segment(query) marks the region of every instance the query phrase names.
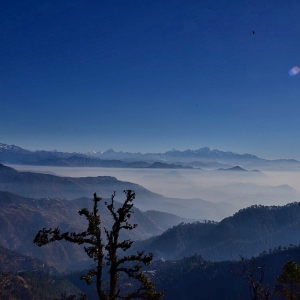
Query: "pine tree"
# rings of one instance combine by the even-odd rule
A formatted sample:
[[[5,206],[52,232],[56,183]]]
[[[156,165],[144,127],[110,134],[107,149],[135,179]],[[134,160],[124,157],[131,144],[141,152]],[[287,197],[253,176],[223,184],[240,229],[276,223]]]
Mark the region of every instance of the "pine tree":
[[[120,250],[127,251],[134,242],[130,240],[119,241],[121,230],[133,230],[138,224],[130,224],[129,220],[132,213],[133,201],[135,198],[135,193],[130,190],[124,191],[126,198],[121,207],[117,209],[114,201],[115,193],[112,195],[110,203],[104,202],[113,219],[113,224],[110,230],[106,228],[102,232],[101,223],[101,219],[98,213],[98,203],[102,200],[95,192],[93,210],[90,211],[85,208],[81,209],[78,213],[85,216],[88,222],[88,226],[87,230],[80,233],[70,232],[60,233],[59,227],[52,229],[43,229],[38,232],[33,242],[40,247],[55,241],[63,240],[83,246],[85,251],[90,258],[95,259],[96,267],[89,270],[87,274],[83,275],[81,279],[85,280],[88,284],[92,283],[93,277],[96,277],[96,286],[99,299],[104,300],[112,300],[123,299],[127,300],[134,299],[139,299],[158,300],[163,298],[164,293],[155,291],[155,286],[142,271],[142,265],[149,265],[153,258],[153,253],[145,255],[143,251],[139,252],[135,255],[130,255],[119,257]],[[127,292],[122,294],[119,285],[120,274],[124,273],[131,279],[136,280],[139,284],[136,290]],[[109,267],[109,287],[107,291],[104,287],[103,276],[103,268],[106,263]]]
[[[279,276],[277,278],[276,293],[278,296],[282,296],[286,299],[292,300],[295,299],[300,299],[300,267],[296,262],[292,261],[287,261],[284,265],[282,269],[283,269],[283,273]]]

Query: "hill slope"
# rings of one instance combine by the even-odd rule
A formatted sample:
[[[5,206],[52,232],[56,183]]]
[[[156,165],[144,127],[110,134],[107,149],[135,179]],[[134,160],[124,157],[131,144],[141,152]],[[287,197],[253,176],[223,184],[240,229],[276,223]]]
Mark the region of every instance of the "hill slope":
[[[92,198],[82,198],[70,201],[66,200],[45,198],[39,199],[26,198],[9,193],[0,191],[0,201],[1,205],[0,220],[0,244],[8,248],[24,254],[39,258],[60,270],[71,267],[80,262],[88,261],[86,254],[77,245],[73,245],[69,243],[61,243],[51,244],[41,248],[34,245],[32,241],[39,229],[59,226],[64,231],[74,231],[78,232],[86,230],[87,224],[85,218],[78,215],[78,211],[82,208],[92,209]],[[159,213],[159,217],[154,211],[155,216],[152,219],[150,214],[145,213],[134,207],[130,222],[139,224],[134,231],[124,231],[123,238],[138,239],[142,239],[162,233],[170,226],[177,224],[185,220],[179,217],[163,213]],[[99,205],[99,212],[101,216],[103,226],[109,227],[112,223],[110,216],[102,200]]]
[[[230,217],[228,217],[218,223],[203,223],[181,224],[168,230],[161,235],[138,243],[135,248],[143,249],[165,259],[179,259],[196,253],[201,255],[206,259],[218,261],[237,258],[241,255],[250,257],[258,254],[263,251],[280,245],[285,246],[299,243],[300,239],[300,203],[294,203],[284,206],[253,206],[242,210]]]
[[[9,300],[13,299],[18,300],[42,300],[60,298],[61,293],[66,292],[70,294],[77,294],[81,291],[65,278],[61,277],[56,269],[48,266],[41,261],[10,250],[4,247],[0,246],[0,298],[4,300]]]

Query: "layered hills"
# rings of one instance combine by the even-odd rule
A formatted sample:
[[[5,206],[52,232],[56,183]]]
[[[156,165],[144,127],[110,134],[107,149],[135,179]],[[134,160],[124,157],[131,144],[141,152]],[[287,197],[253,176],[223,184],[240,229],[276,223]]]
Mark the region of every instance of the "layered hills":
[[[166,299],[198,299],[199,295],[205,299],[235,299],[238,295],[246,297],[247,284],[230,270],[238,263],[227,260],[239,259],[240,255],[250,257],[263,253],[263,260],[256,258],[255,263],[260,267],[264,265],[270,266],[266,275],[266,283],[273,285],[285,261],[293,258],[296,262],[300,254],[298,246],[285,250],[292,244],[298,244],[300,239],[300,203],[296,202],[283,206],[268,206],[256,205],[243,209],[219,222],[211,221],[193,222],[173,214],[150,210],[144,212],[135,207],[130,222],[139,224],[135,230],[123,233],[122,237],[136,240],[130,251],[142,250],[154,253],[156,261],[144,271],[156,282],[157,288],[166,291]],[[167,198],[149,191],[138,185],[107,176],[74,178],[27,172],[20,172],[0,164],[0,181],[1,189],[14,190],[29,196],[19,196],[8,191],[0,193],[1,210],[0,215],[0,261],[2,265],[0,287],[0,297],[4,299],[44,299],[58,297],[60,293],[66,291],[71,294],[77,294],[82,291],[87,292],[91,299],[96,299],[94,288],[79,281],[79,273],[70,275],[66,278],[58,275],[56,270],[67,272],[74,270],[78,271],[88,268],[92,262],[88,258],[81,247],[68,243],[56,242],[40,248],[31,242],[39,229],[59,226],[62,231],[78,232],[86,230],[87,223],[84,218],[78,215],[78,210],[85,207],[91,209],[93,188],[107,193],[99,207],[103,226],[109,227],[112,223],[109,215],[103,203],[114,190],[118,191],[120,201],[123,195],[121,190],[130,188],[137,191],[137,204],[139,195],[145,193],[144,207],[159,203],[163,206],[186,207],[198,199],[181,199]],[[283,186],[278,190],[289,192],[289,186]],[[198,205],[211,203],[198,201]],[[43,197],[32,197],[30,193]],[[239,186],[243,191],[246,185]],[[57,197],[49,197],[52,193]]]
[[[180,259],[197,253],[207,260],[218,261],[236,259],[241,255],[248,257],[254,256],[266,250],[279,246],[288,246],[291,244],[298,244],[300,240],[300,203],[298,202],[282,206],[254,206],[241,210],[230,217],[225,218],[220,222],[198,222],[190,224],[182,224],[175,226],[158,236],[135,244],[135,249],[144,249],[149,252],[153,252],[157,258],[170,259]]]
[[[299,193],[288,185],[270,186],[260,186],[245,180],[258,173],[259,179],[266,175],[256,172],[246,172],[257,165],[267,169],[275,166],[280,169],[285,167],[298,168],[299,162],[292,160],[265,160],[249,154],[244,155],[205,148],[194,150],[179,151],[175,150],[155,154],[127,153],[110,150],[103,153],[66,153],[55,151],[30,151],[14,146],[0,144],[0,161],[10,163],[40,165],[120,167],[124,168],[179,169],[188,167],[224,169],[212,173],[233,178],[238,175],[243,181],[220,185],[200,186],[194,193],[206,199],[223,199],[223,203],[214,203],[200,199],[180,199],[168,197],[147,190],[143,186],[109,176],[85,177],[64,177],[48,174],[28,172],[19,172],[10,167],[0,164],[0,199],[1,206],[0,217],[0,299],[43,299],[59,297],[62,291],[77,295],[81,290],[89,293],[90,299],[95,299],[92,288],[79,283],[79,273],[73,274],[66,278],[57,272],[79,271],[88,268],[91,263],[81,247],[72,244],[58,242],[39,248],[32,241],[39,229],[59,226],[62,231],[76,232],[85,231],[87,224],[86,220],[78,215],[78,210],[85,207],[91,210],[92,204],[92,194],[95,192],[104,198],[99,207],[103,226],[109,227],[112,223],[103,201],[108,201],[111,194],[117,191],[116,206],[123,200],[123,190],[131,189],[136,192],[135,207],[130,221],[139,225],[135,230],[123,233],[122,237],[136,240],[130,251],[142,250],[154,253],[156,261],[144,271],[155,281],[158,289],[167,291],[165,299],[235,299],[240,296],[246,299],[248,291],[246,282],[232,272],[237,263],[240,255],[247,257],[261,255],[252,262],[260,268],[268,265],[265,281],[273,287],[283,264],[292,259],[299,263],[299,246],[288,247],[292,244],[299,244],[300,236],[300,203],[293,203],[283,206],[270,206],[256,205],[240,210],[229,217],[239,206],[245,206],[249,203],[270,203],[279,204],[281,200],[298,201]],[[203,172],[202,180],[209,171],[194,170],[181,172]],[[172,170],[168,173],[179,173],[179,170]],[[152,171],[154,176],[160,172]],[[188,190],[194,187],[183,187]]]
[[[0,220],[0,229],[1,245],[24,254],[41,259],[50,265],[55,267],[61,271],[76,265],[76,268],[80,268],[80,263],[85,262],[87,258],[84,252],[78,246],[68,243],[61,243],[51,244],[44,247],[40,248],[33,244],[33,240],[39,229],[59,226],[62,231],[83,232],[87,227],[87,222],[84,217],[78,216],[78,211],[82,208],[92,209],[92,198],[82,198],[71,201],[51,198],[34,199],[22,197],[8,192],[0,192],[0,201],[1,205]],[[174,215],[151,211],[145,213],[134,207],[131,222],[139,225],[134,231],[125,231],[122,237],[135,240],[142,239],[161,233],[171,226],[187,220]],[[102,200],[99,206],[99,211],[101,215],[102,225],[108,228],[111,224],[112,220]]]
[[[89,197],[95,193],[105,198],[109,198],[115,190],[117,194],[116,201],[122,201],[123,191],[129,189],[134,190],[137,196],[135,206],[143,211],[150,210],[157,210],[174,214],[178,214],[180,217],[200,220],[203,219],[210,219],[219,220],[237,210],[236,206],[225,203],[214,203],[200,199],[190,199],[188,207],[186,204],[188,203],[186,199],[178,199],[165,197],[150,191],[137,184],[119,180],[114,177],[109,176],[87,177],[62,177],[49,174],[45,174],[28,172],[19,172],[12,168],[0,164],[0,190],[9,192],[33,198],[46,198],[44,197],[67,199],[73,199],[83,197]]]
[[[300,239],[300,203],[293,203],[285,206],[254,206],[242,210],[230,217],[225,218],[220,222],[206,221],[186,224],[184,219],[168,214],[153,211],[143,212],[135,208],[131,221],[138,224],[137,229],[126,233],[123,237],[137,240],[146,238],[150,236],[158,235],[142,241],[137,241],[131,251],[142,250],[154,253],[156,258],[171,259],[178,259],[192,255],[196,253],[202,255],[204,259],[216,261],[237,258],[241,255],[252,256],[279,245],[284,246],[297,243]],[[1,245],[24,254],[39,258],[48,264],[62,270],[83,267],[86,263],[86,255],[80,248],[68,243],[62,243],[52,244],[39,248],[31,242],[39,229],[59,226],[62,231],[84,231],[87,225],[86,220],[78,215],[77,211],[84,207],[91,209],[92,202],[91,198],[80,198],[73,201],[50,198],[35,199],[22,197],[6,192],[0,192],[0,200],[2,207],[0,215],[0,229]],[[112,223],[104,205],[100,205],[100,213],[104,227]]]

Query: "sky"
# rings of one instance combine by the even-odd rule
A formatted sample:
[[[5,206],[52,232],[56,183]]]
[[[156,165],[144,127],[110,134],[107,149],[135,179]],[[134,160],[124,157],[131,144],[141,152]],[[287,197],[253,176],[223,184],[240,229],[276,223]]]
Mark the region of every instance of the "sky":
[[[143,1],[36,1],[10,1],[2,0],[0,15],[0,142],[15,145],[32,150],[88,151],[113,149],[134,152],[163,152],[174,148],[180,150],[201,148],[206,146],[220,150],[254,154],[266,158],[300,158],[299,119],[300,105],[300,48],[300,2],[296,0],[253,1],[249,0]]]

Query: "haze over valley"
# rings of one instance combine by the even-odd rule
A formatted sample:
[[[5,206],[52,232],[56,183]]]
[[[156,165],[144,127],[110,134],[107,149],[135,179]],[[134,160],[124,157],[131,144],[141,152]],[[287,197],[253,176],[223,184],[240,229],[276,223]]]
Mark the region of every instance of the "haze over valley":
[[[196,151],[172,151],[161,154],[157,153],[153,154],[130,153],[116,152],[110,150],[101,154],[102,158],[96,157],[90,153],[84,154],[44,151],[30,151],[14,146],[1,144],[0,151],[0,160],[17,170],[48,174],[73,178],[86,177],[110,176],[122,181],[134,183],[150,191],[168,198],[179,198],[166,201],[182,205],[187,209],[182,211],[182,206],[173,206],[170,212],[191,219],[211,219],[217,221],[232,214],[240,209],[256,204],[267,205],[283,205],[300,200],[300,190],[298,182],[300,181],[300,162],[291,159],[269,160],[257,157],[250,154],[241,154],[206,148],[202,148]],[[210,206],[221,207],[220,211],[209,214],[205,217],[202,212],[198,217],[194,209],[201,206],[201,201],[191,199],[199,199],[211,202]],[[139,208],[168,211],[168,206],[158,201],[148,206],[137,203]],[[72,160],[72,166],[61,165],[61,156],[66,160],[77,156],[77,160]],[[109,197],[112,191],[105,190],[104,197]],[[110,167],[100,167],[96,164],[110,165]],[[71,198],[75,198],[77,193],[73,193]],[[80,194],[77,196],[89,196],[86,194]],[[156,168],[148,168],[154,164]],[[126,165],[127,164],[130,156],[130,164]],[[136,164],[133,169],[131,164]],[[138,197],[144,198],[137,193]]]
[[[162,154],[131,154],[117,153],[112,150],[107,151],[107,157],[100,158],[90,154],[49,151],[31,151],[12,145],[0,144],[0,199],[2,207],[0,215],[0,228],[2,261],[7,265],[4,272],[4,282],[14,287],[10,293],[22,290],[22,296],[27,293],[23,286],[15,283],[17,277],[7,277],[6,270],[20,268],[19,260],[26,260],[25,272],[22,278],[26,281],[26,286],[33,285],[31,292],[34,296],[40,293],[35,287],[35,272],[42,272],[45,281],[61,273],[68,274],[63,280],[63,292],[78,293],[83,291],[92,299],[97,299],[95,285],[89,288],[77,281],[81,273],[92,265],[81,247],[65,242],[58,242],[39,248],[31,242],[38,229],[58,226],[62,230],[79,232],[84,230],[88,224],[76,213],[82,208],[92,209],[92,196],[95,192],[106,201],[116,192],[115,205],[119,208],[124,200],[124,190],[134,190],[136,194],[131,220],[139,226],[132,232],[122,232],[121,238],[130,239],[136,243],[127,253],[131,254],[141,250],[153,253],[155,258],[152,269],[148,269],[156,286],[161,287],[161,279],[172,272],[169,264],[176,264],[181,277],[167,280],[168,284],[162,287],[167,293],[166,299],[172,299],[177,280],[183,280],[185,288],[194,276],[181,273],[181,268],[193,268],[195,274],[202,272],[208,276],[209,272],[227,272],[228,268],[235,268],[234,261],[230,266],[223,263],[227,260],[237,260],[240,256],[249,257],[258,256],[264,253],[273,265],[272,274],[279,274],[280,268],[279,261],[298,250],[297,245],[300,235],[299,211],[300,192],[297,183],[300,178],[299,161],[290,159],[268,160],[249,154],[244,155],[205,148],[193,151],[173,151]],[[103,201],[99,207],[103,230],[112,224]],[[246,292],[236,277],[231,278],[242,294]],[[228,283],[228,297],[233,297],[235,288]],[[46,285],[43,292],[52,293],[53,287]],[[275,257],[277,248],[283,251],[280,259]],[[193,298],[193,289],[189,288],[185,293]],[[222,286],[222,280],[215,276],[214,282],[219,282],[217,286]],[[61,291],[62,280],[57,285]],[[275,284],[273,279],[269,279],[270,284]],[[8,257],[15,257],[11,262]],[[42,263],[31,259],[39,259]]]
[[[205,168],[205,163],[193,160],[193,165],[201,164],[202,168],[198,167],[182,168],[181,166],[190,164],[185,156],[185,163],[168,161],[151,164],[157,167],[149,168],[141,162],[133,168],[125,165],[119,166],[124,160],[117,160],[118,167],[78,166],[52,166],[56,155],[67,157],[74,154],[42,151],[33,152],[7,145],[1,144],[0,151],[1,161],[5,160],[6,164],[0,163],[0,199],[2,208],[0,215],[0,232],[1,240],[0,257],[6,266],[3,270],[4,282],[14,287],[11,293],[16,290],[21,291],[24,296],[26,291],[13,275],[8,278],[5,272],[22,269],[22,277],[31,288],[32,297],[39,294],[42,299],[46,293],[52,293],[52,286],[45,285],[43,294],[35,288],[35,272],[42,272],[42,280],[56,282],[58,274],[67,274],[62,280],[56,283],[57,291],[73,293],[85,292],[91,299],[97,299],[95,285],[89,288],[77,281],[81,273],[92,265],[82,248],[65,242],[58,242],[39,248],[31,242],[38,228],[58,226],[63,230],[80,232],[86,228],[88,222],[76,213],[81,207],[92,208],[92,195],[95,191],[108,202],[113,190],[117,193],[115,206],[120,207],[124,197],[123,190],[132,188],[136,193],[135,206],[132,212],[131,221],[139,226],[132,232],[122,232],[121,237],[135,241],[128,254],[143,250],[154,253],[155,259],[151,268],[147,269],[156,285],[166,291],[166,299],[177,299],[174,294],[178,280],[182,281],[184,290],[192,279],[196,280],[199,272],[209,276],[210,272],[214,272],[214,282],[221,286],[227,281],[218,277],[218,272],[225,273],[236,286],[240,293],[246,294],[245,285],[227,271],[237,263],[227,260],[237,260],[240,256],[247,257],[259,256],[256,263],[261,265],[260,258],[263,252],[264,259],[274,266],[268,270],[269,282],[274,284],[273,277],[280,272],[280,263],[289,257],[297,261],[298,242],[300,238],[299,203],[299,193],[296,182],[299,178],[298,161],[293,161],[290,169],[291,160],[280,161],[278,166],[276,161],[266,161],[274,170],[267,170],[264,163],[255,170],[246,170],[247,158],[240,166],[229,164],[227,157],[210,162],[210,166]],[[103,201],[99,206],[103,229],[112,224]],[[41,155],[53,157],[31,165],[26,160],[26,154],[32,159]],[[232,283],[228,282],[226,286],[228,297],[234,297]],[[190,288],[185,293],[192,299],[195,290]],[[168,278],[175,266],[179,275]],[[182,268],[192,268],[192,274],[182,272]],[[212,293],[208,285],[203,289],[205,293]],[[162,285],[164,276],[168,276],[167,285]],[[80,165],[87,156],[81,154]],[[112,160],[108,158],[104,162],[111,164]],[[213,292],[220,297],[218,288]],[[180,288],[178,295],[185,291]],[[23,164],[10,164],[17,161]],[[134,156],[130,161],[135,162]],[[48,166],[45,161],[51,162]]]

